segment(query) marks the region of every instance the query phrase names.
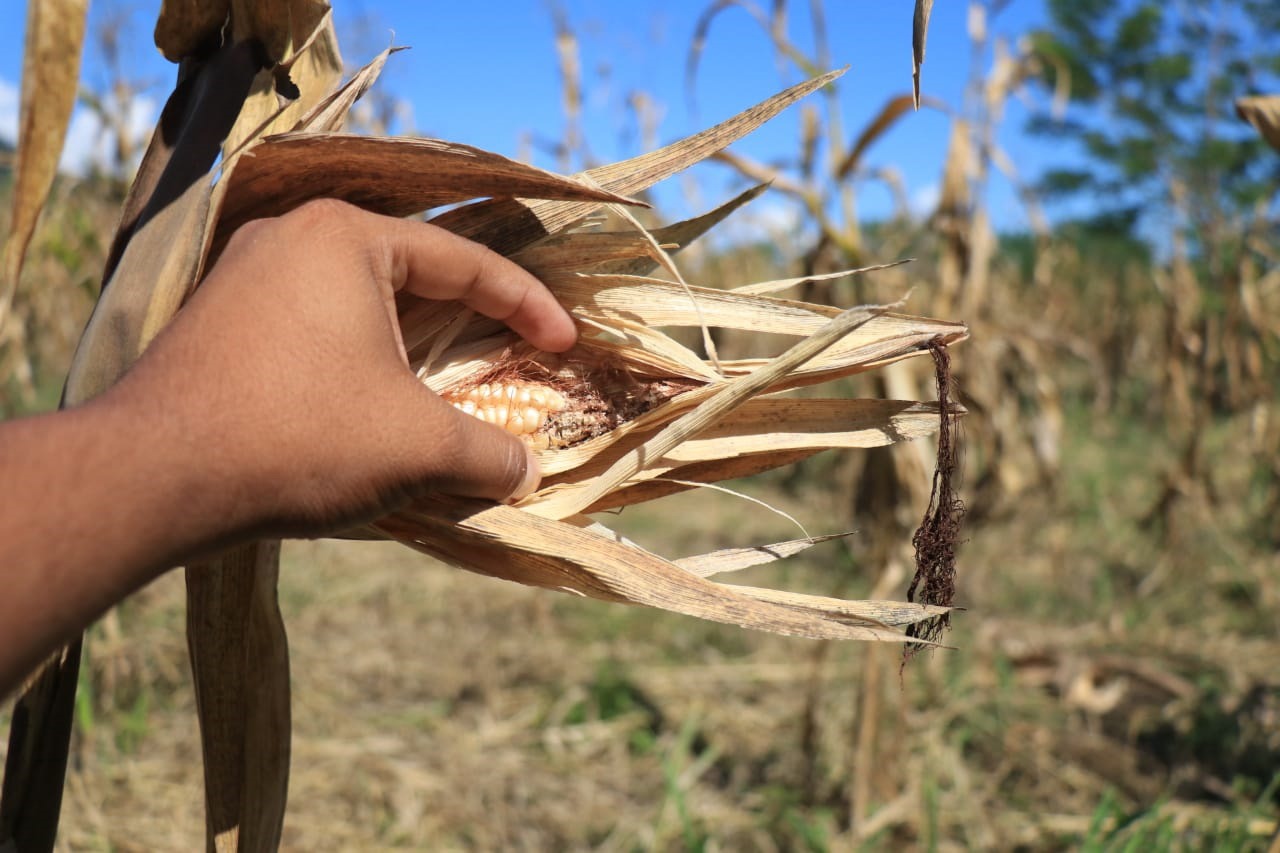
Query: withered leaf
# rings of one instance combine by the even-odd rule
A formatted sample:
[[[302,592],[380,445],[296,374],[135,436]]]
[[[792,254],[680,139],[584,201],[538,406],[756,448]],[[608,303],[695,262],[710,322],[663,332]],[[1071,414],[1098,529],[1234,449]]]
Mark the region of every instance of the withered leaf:
[[[845,72],[839,69],[797,84],[709,129],[644,155],[586,171],[583,175],[587,180],[611,191],[626,194],[637,193],[725,148],[762,125],[797,100],[833,81]],[[462,207],[436,218],[433,222],[507,255],[548,234],[558,231],[588,215],[599,207],[595,204],[555,201],[526,203],[515,200],[495,200]]]
[[[154,33],[154,42],[165,58],[172,62],[179,62],[216,38],[226,23],[230,12],[230,0],[163,0]]]
[[[1239,116],[1253,125],[1272,148],[1280,152],[1280,95],[1255,95],[1236,99],[1236,109]]]
[[[76,100],[82,44],[84,36],[87,0],[49,0],[28,3],[26,26],[20,111],[10,233],[0,256],[0,326],[4,321],[23,266],[26,250],[56,174],[67,126]]]
[[[927,32],[932,8],[933,0],[916,0],[914,9],[912,45],[913,59],[913,95],[915,108],[919,110],[920,102],[920,77],[921,67],[925,59]]]
[[[486,196],[512,196],[583,200],[595,203],[607,202],[636,203],[630,199],[469,146],[437,140],[372,137],[333,133],[292,133],[269,137],[247,151],[226,180],[230,182],[223,201],[219,230],[224,236],[249,219],[279,215],[312,198],[337,198],[386,215],[405,216],[434,207]]]

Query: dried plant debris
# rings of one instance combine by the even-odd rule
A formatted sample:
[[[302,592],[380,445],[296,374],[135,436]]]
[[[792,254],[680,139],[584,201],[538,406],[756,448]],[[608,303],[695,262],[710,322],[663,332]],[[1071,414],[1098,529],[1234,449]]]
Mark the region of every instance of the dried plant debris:
[[[208,249],[215,251],[237,223],[289,209],[313,197],[335,195],[379,212],[398,216],[478,198],[430,220],[507,255],[543,280],[579,323],[579,344],[561,356],[535,351],[503,326],[458,304],[399,299],[401,328],[410,362],[424,383],[455,407],[522,437],[538,455],[545,476],[540,489],[513,507],[432,497],[375,524],[371,531],[475,572],[604,600],[647,605],[738,625],[800,636],[906,642],[905,627],[945,616],[948,607],[925,603],[852,602],[717,583],[705,578],[710,566],[767,562],[801,550],[798,544],[749,548],[738,556],[690,557],[676,563],[616,535],[586,514],[785,465],[827,448],[880,446],[929,434],[961,411],[953,404],[795,397],[788,392],[941,350],[968,337],[964,324],[899,313],[898,306],[862,306],[844,310],[773,295],[804,280],[707,286],[686,282],[670,256],[764,190],[759,186],[700,217],[649,232],[620,207],[633,195],[721,150],[843,72],[818,75],[696,135],[639,157],[567,177],[543,172],[464,145],[435,140],[355,137],[331,131],[353,99],[336,94],[369,87],[385,55],[313,110],[317,125],[249,142],[221,180]],[[700,328],[705,342],[714,328],[790,336],[795,342],[773,358],[720,359],[691,350],[663,329]],[[624,224],[616,231],[601,230],[601,214],[611,209]],[[315,162],[328,163],[316,180],[281,180],[279,175],[316,175]]]
[[[53,182],[76,95],[88,0],[51,0],[28,5],[27,14],[20,116],[10,228],[0,254],[0,347],[4,347],[6,319],[22,268],[27,248]]]
[[[908,590],[908,601],[915,602],[918,590],[920,603],[950,608],[955,598],[956,550],[965,508],[955,489],[959,468],[959,454],[956,431],[957,407],[953,397],[950,357],[944,345],[937,341],[929,346],[935,363],[940,425],[936,460],[929,505],[912,541],[915,548],[916,571]],[[935,642],[951,624],[949,610],[934,618],[911,625],[906,631],[909,637]],[[913,644],[904,648],[903,663],[924,646]]]
[[[920,80],[921,68],[925,60],[928,25],[932,9],[933,0],[916,0],[913,18],[912,51],[912,74],[914,106],[918,110],[921,102],[920,89]]]
[[[1280,94],[1260,94],[1238,98],[1235,103],[1237,115],[1254,126],[1257,131],[1272,148],[1280,153]]]

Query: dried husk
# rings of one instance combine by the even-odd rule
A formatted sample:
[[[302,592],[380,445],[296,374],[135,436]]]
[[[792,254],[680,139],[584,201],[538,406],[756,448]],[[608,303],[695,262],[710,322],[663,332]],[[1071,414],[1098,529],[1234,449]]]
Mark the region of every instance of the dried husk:
[[[258,216],[279,214],[313,197],[339,197],[380,213],[400,216],[469,199],[483,199],[449,211],[431,221],[502,252],[540,277],[580,323],[580,341],[567,355],[536,352],[502,325],[456,304],[400,298],[401,326],[410,362],[427,386],[447,397],[492,381],[545,383],[569,401],[554,440],[538,451],[545,477],[541,488],[514,507],[441,497],[426,498],[373,526],[377,533],[471,571],[608,601],[652,606],[736,625],[798,636],[902,642],[903,628],[946,612],[944,608],[894,602],[852,602],[717,583],[704,575],[786,556],[817,540],[692,557],[676,563],[619,537],[584,514],[783,465],[828,448],[879,446],[936,431],[938,407],[914,401],[822,399],[783,396],[787,391],[868,370],[967,338],[963,324],[902,314],[895,306],[863,306],[845,310],[774,296],[806,279],[746,284],[730,290],[688,284],[680,278],[669,256],[765,190],[757,186],[703,216],[655,230],[600,231],[594,224],[602,210],[717,152],[842,72],[808,80],[702,133],[637,158],[569,177],[555,176],[470,147],[436,140],[355,137],[332,132],[355,90],[367,89],[385,54],[318,106],[290,132],[248,143],[223,177],[211,250],[215,250],[237,225]],[[710,361],[662,332],[661,327],[724,328],[791,336],[794,344],[776,357]],[[588,422],[580,431],[562,429],[570,417]]]
[[[1254,126],[1263,139],[1274,149],[1280,153],[1280,94],[1259,94],[1238,98],[1235,103],[1237,115]]]

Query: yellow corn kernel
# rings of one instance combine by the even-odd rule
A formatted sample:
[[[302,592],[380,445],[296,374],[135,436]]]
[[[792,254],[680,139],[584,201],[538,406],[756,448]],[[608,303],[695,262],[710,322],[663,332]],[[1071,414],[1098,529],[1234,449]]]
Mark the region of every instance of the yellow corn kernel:
[[[531,438],[546,424],[549,417],[566,409],[567,401],[559,392],[549,386],[526,382],[484,383],[462,392],[443,392],[442,397],[457,409],[506,430],[514,435]],[[536,446],[546,444],[535,439],[531,442]]]

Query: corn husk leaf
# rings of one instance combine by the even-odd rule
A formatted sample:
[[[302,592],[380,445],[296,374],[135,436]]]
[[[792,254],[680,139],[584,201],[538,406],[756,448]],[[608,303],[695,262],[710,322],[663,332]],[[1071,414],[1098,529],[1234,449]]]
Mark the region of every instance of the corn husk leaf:
[[[588,182],[620,194],[637,193],[721,150],[759,127],[791,104],[842,75],[844,70],[836,70],[796,85],[712,128],[650,153],[617,163],[589,170],[582,175]],[[455,210],[436,218],[433,222],[505,254],[509,254],[547,235],[561,231],[597,210],[599,206],[569,202],[536,202],[526,204],[516,199],[480,203]]]
[[[932,9],[933,0],[916,0],[914,10],[912,40],[912,74],[914,106],[918,110],[921,102],[920,91],[920,80],[921,68],[925,60],[928,25]]]
[[[268,53],[276,62],[258,73],[238,119],[223,143],[224,171],[228,170],[247,145],[266,136],[291,130],[307,114],[330,95],[341,79],[342,61],[328,3],[323,0],[270,0],[260,3],[249,0],[234,0],[236,6],[233,21],[237,31],[253,33],[263,27],[273,26]]]
[[[725,383],[691,411],[680,416],[637,447],[628,451],[597,477],[581,483],[555,486],[526,498],[522,505],[530,512],[553,518],[580,512],[604,495],[620,486],[653,461],[662,458],[678,445],[702,432],[754,396],[764,393],[786,375],[802,366],[849,332],[866,323],[885,309],[857,307],[844,312],[816,333],[806,338],[779,357],[736,379]]]
[[[231,0],[163,0],[154,33],[154,42],[167,60],[177,63],[195,52],[199,48],[218,39],[231,11]]]
[[[404,216],[431,208],[487,196],[511,195],[634,204],[638,202],[470,146],[430,139],[402,139],[342,134],[344,133],[285,133],[269,137],[249,148],[231,173],[220,216],[219,231],[225,236],[250,219],[280,215],[312,198],[337,198],[386,215]]]
[[[733,287],[731,292],[747,295],[768,295],[784,291],[806,283],[834,281],[869,272],[883,270],[909,262],[910,258],[898,261],[867,266],[855,269],[774,280]]]
[[[577,526],[544,519],[513,508],[468,501],[428,499],[414,512],[398,513],[377,525],[395,538],[429,554],[483,574],[613,602],[643,604],[702,618],[783,634],[820,639],[852,639],[902,642],[904,636],[893,628],[928,618],[936,608],[906,604],[904,609],[859,608],[865,602],[842,603],[838,612],[831,612],[815,597],[793,596],[788,603],[765,601],[753,592],[739,592],[736,587],[712,583],[634,545],[621,542]],[[897,622],[883,622],[878,615],[888,615]]]
[[[929,435],[936,431],[939,413],[936,404],[876,399],[831,399],[772,396],[751,399],[704,431],[686,440],[637,474],[640,479],[669,475],[686,464],[770,453],[785,453],[796,450],[818,451],[837,448],[872,448]],[[589,477],[600,473],[640,440],[634,435],[627,435],[584,464],[571,469],[575,477]],[[553,475],[547,479],[548,486],[563,481]]]
[[[660,262],[651,240],[640,234],[631,232],[598,232],[576,231],[551,237],[511,255],[512,260],[545,282],[552,277],[572,278],[582,275],[584,270],[620,266],[630,268],[637,265],[654,269]],[[668,248],[676,248],[673,244],[667,243]]]
[[[673,246],[672,252],[677,252],[707,232],[741,207],[763,194],[770,187],[766,182],[750,188],[706,214],[654,230],[652,234],[653,240],[661,246]],[[660,258],[648,257],[604,265],[598,268],[595,272],[625,275],[647,275],[660,266]]]
[[[682,465],[671,469],[665,477],[637,480],[607,494],[586,509],[586,513],[604,512],[665,497],[695,488],[697,483],[710,483],[750,476],[794,464],[821,452],[823,448],[786,451],[771,451]]]
[[[287,61],[291,54],[315,32],[321,20],[330,14],[328,0],[231,0],[232,14],[232,36],[235,41],[258,40],[271,63],[281,63]]]
[[[388,47],[363,67],[348,81],[315,104],[290,130],[297,132],[305,131],[318,132],[341,130],[354,104],[363,96],[379,77],[389,56],[407,48],[403,47]]]
[[[842,75],[844,70],[836,70],[796,85],[709,129],[644,155],[586,171],[578,176],[584,183],[621,194],[637,193],[719,151],[756,129],[791,104]],[[432,223],[481,243],[503,254],[510,255],[539,240],[567,229],[599,210],[600,204],[564,201],[527,201],[519,199],[494,199],[457,208],[433,219]],[[420,311],[403,322],[406,346],[431,338],[455,323],[457,314],[464,310],[460,306],[452,309]]]
[[[733,572],[793,556],[817,544],[850,536],[852,531],[742,548],[729,548],[691,557],[674,560],[674,564],[685,570],[704,578],[723,573]]]
[[[722,149],[841,72],[833,72],[798,85],[712,128],[649,154],[563,178],[466,146],[435,140],[366,138],[334,133],[285,133],[251,143],[222,179],[218,239],[250,217],[279,214],[312,197],[339,197],[383,213],[402,215],[470,198],[494,196],[447,212],[431,221],[501,251],[539,276],[580,322],[580,341],[567,355],[537,353],[502,325],[462,307],[407,298],[399,302],[402,333],[411,364],[427,386],[449,398],[506,369],[552,379],[570,399],[577,390],[605,395],[606,374],[656,392],[599,431],[538,451],[545,477],[542,487],[515,507],[438,497],[426,498],[373,526],[376,532],[470,571],[614,602],[642,604],[732,624],[800,636],[902,642],[902,629],[946,610],[888,602],[852,602],[714,583],[584,517],[593,512],[786,464],[832,447],[870,447],[923,435],[938,428],[937,406],[912,401],[796,399],[777,394],[922,354],[933,342],[954,343],[968,336],[962,324],[902,314],[892,306],[830,307],[770,295],[809,279],[761,283],[729,290],[687,285],[669,257],[766,189],[757,186],[700,217],[648,232],[632,219],[632,230],[612,232],[581,226],[601,210]],[[776,357],[709,361],[661,331],[684,326],[736,329],[790,336],[795,342]],[[687,565],[722,570],[802,550],[793,542],[772,549],[724,552]],[[355,98],[339,93],[313,110],[314,121],[333,127]],[[361,90],[361,72],[340,93]],[[676,280],[650,276],[659,267]],[[374,76],[383,56],[367,67]]]
[[[1242,97],[1235,101],[1237,114],[1252,125],[1274,150],[1280,151],[1280,95],[1257,95]]]

